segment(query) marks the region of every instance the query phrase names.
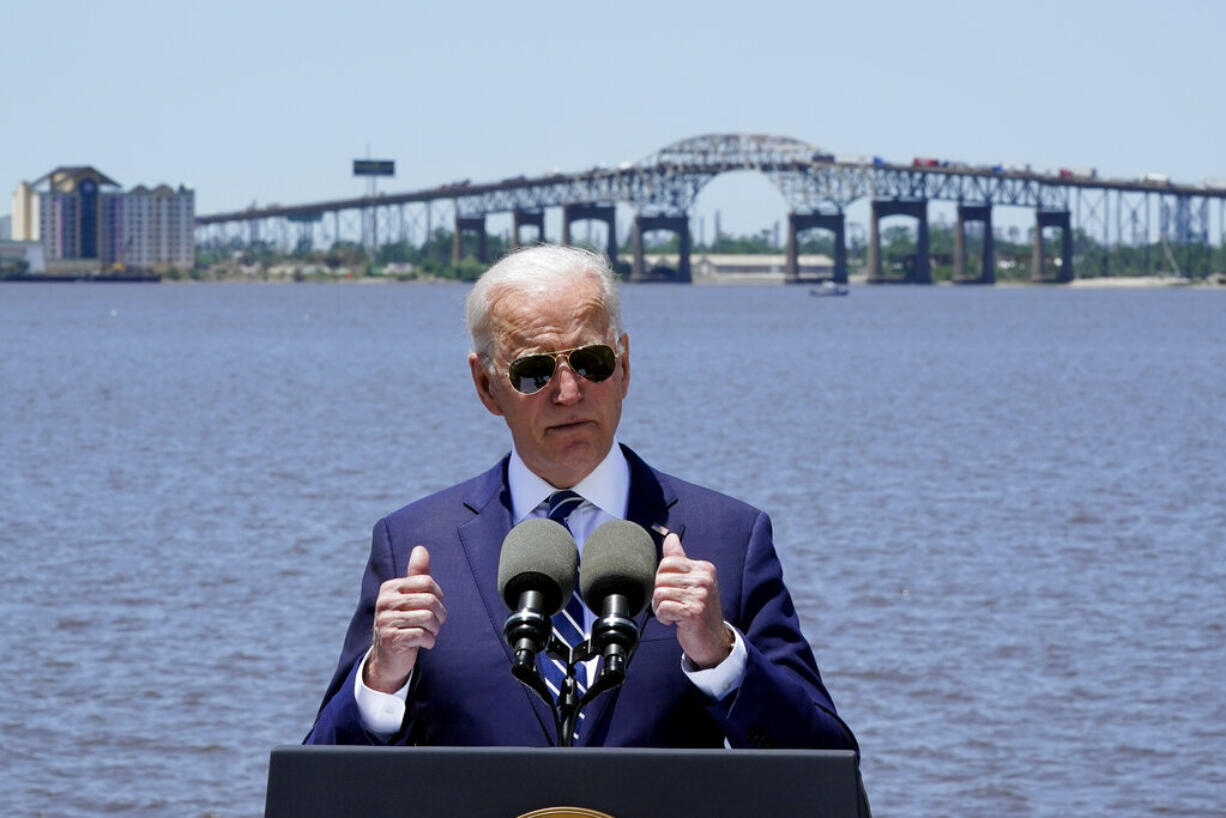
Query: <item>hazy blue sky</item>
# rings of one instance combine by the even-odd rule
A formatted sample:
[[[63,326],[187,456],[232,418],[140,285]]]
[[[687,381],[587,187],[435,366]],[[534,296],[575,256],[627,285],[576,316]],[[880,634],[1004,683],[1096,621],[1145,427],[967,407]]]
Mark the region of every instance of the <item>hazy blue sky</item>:
[[[751,2],[653,3],[363,2],[73,2],[6,0],[0,8],[0,214],[14,186],[62,164],[92,164],[124,185],[165,182],[195,187],[199,214],[275,202],[285,204],[361,194],[364,185],[350,176],[350,160],[366,152],[397,160],[398,175],[380,189],[407,191],[465,177],[476,181],[639,159],[668,143],[707,132],[754,132],[796,137],[839,153],[880,155],[898,161],[922,154],[975,162],[1031,163],[1037,167],[1094,166],[1107,176],[1134,177],[1153,170],[1190,183],[1226,174],[1226,2],[903,2],[891,3]],[[699,213],[721,208],[725,229],[748,233],[774,223],[786,209],[763,178],[713,181],[698,200]]]

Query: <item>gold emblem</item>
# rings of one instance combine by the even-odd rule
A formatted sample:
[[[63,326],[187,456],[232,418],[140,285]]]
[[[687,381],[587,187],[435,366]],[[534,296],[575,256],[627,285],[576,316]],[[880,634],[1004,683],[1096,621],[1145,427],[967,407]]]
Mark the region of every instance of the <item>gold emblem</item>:
[[[556,806],[540,809],[521,815],[516,818],[614,818],[606,813],[581,807]]]

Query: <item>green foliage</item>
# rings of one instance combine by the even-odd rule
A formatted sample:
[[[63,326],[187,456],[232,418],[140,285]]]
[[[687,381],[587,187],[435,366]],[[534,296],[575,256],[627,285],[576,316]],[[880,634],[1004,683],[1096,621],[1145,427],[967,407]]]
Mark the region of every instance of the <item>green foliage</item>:
[[[643,242],[644,252],[651,254],[662,254],[679,253],[680,241],[678,234],[673,233],[666,233],[659,231],[649,231],[644,237]],[[628,256],[633,254],[632,237],[627,243],[619,248],[619,254],[624,254]]]
[[[833,258],[835,254],[834,239],[833,235],[827,232],[805,231],[798,239],[798,253],[803,254],[822,254]],[[817,236],[813,238],[806,238],[806,234]]]
[[[228,260],[233,252],[231,249],[217,245],[197,245],[195,253],[195,262],[197,267],[203,269],[207,269],[213,266],[221,264]]]
[[[471,282],[476,280],[483,273],[488,269],[488,265],[478,261],[474,258],[469,257],[461,259],[458,265],[448,267],[447,276],[462,281]]]
[[[720,233],[709,245],[695,248],[701,252],[708,252],[718,254],[764,254],[779,253],[778,249],[772,246],[772,230],[764,229],[755,234],[743,236],[738,236]]]
[[[352,269],[365,268],[368,260],[365,246],[355,242],[339,241],[334,243],[323,255],[321,260],[316,254],[307,259],[313,261],[322,260],[323,264],[334,271],[342,267]]]
[[[18,277],[26,275],[29,270],[29,262],[24,258],[0,258],[0,278],[9,277]]]

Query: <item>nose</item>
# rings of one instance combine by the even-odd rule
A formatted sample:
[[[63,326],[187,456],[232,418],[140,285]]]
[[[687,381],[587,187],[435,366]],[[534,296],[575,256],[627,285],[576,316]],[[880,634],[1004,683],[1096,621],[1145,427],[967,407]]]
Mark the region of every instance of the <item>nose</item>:
[[[569,362],[564,359],[558,362],[553,381],[557,383],[553,395],[553,402],[564,405],[576,403],[582,396],[580,381],[580,376],[570,367]]]

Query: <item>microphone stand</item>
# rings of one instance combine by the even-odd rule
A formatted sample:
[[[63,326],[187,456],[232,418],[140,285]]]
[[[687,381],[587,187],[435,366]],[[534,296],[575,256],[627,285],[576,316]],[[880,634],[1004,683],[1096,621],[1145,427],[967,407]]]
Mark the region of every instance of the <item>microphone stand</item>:
[[[574,734],[580,710],[585,701],[579,698],[576,674],[576,669],[586,658],[583,654],[588,644],[586,640],[576,648],[568,648],[555,640],[557,648],[566,651],[566,672],[559,695],[556,702],[552,702],[557,730],[558,742],[557,747],[573,747]],[[551,648],[556,646],[551,642]]]
[[[549,653],[554,654],[555,647],[566,665],[566,672],[561,693],[553,705],[559,741],[557,746],[566,747],[573,746],[574,735],[580,712],[598,696],[621,685],[625,679],[625,662],[619,662],[614,666],[602,666],[598,674],[580,698],[576,678],[576,669],[580,664],[600,655],[589,639],[574,648],[568,649],[554,638],[551,642]]]
[[[558,747],[573,747],[574,732],[580,711],[598,696],[621,685],[624,681],[630,656],[617,656],[618,660],[604,666],[583,695],[579,696],[575,667],[599,655],[589,639],[572,648],[551,635],[546,654],[562,662],[566,668],[561,690],[556,700],[542,678],[534,661],[527,661],[527,656],[517,652],[511,668],[515,678],[538,695],[550,708],[554,718]]]

